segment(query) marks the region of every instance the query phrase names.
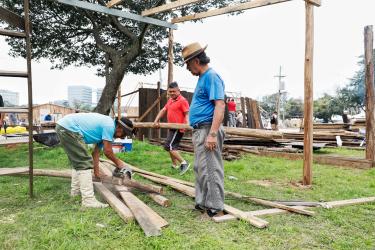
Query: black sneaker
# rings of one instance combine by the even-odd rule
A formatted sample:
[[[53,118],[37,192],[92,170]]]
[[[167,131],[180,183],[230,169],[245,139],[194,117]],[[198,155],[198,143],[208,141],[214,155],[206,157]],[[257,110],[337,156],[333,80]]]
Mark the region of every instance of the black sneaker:
[[[180,165],[180,175],[182,175],[186,173],[190,167],[190,165],[187,161],[186,163]]]

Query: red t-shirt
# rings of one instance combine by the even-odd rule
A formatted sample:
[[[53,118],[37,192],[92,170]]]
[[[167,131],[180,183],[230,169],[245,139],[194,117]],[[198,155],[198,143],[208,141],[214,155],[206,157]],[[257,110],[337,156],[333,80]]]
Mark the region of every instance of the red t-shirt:
[[[234,101],[230,101],[229,103],[228,101],[228,111],[232,111],[235,112],[236,110],[236,103]]]
[[[174,101],[171,97],[168,101],[164,108],[166,109],[167,113],[167,119],[168,123],[182,123],[182,124],[186,123],[185,114],[185,113],[189,111],[189,104],[187,100],[181,95],[179,95]]]

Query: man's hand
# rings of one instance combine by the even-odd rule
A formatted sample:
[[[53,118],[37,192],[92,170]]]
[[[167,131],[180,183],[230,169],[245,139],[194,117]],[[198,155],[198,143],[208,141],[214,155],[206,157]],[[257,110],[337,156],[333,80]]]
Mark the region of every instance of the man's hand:
[[[160,125],[159,121],[154,121],[153,126],[155,128],[160,128]]]
[[[217,146],[217,136],[213,136],[210,134],[209,134],[206,139],[205,146],[208,150],[214,150]]]

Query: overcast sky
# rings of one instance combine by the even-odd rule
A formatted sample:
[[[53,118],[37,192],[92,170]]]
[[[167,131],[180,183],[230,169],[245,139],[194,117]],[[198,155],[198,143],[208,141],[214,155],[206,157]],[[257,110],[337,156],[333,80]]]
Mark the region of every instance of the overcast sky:
[[[193,23],[179,24],[179,28],[174,34],[175,41],[185,45],[189,43],[198,41],[203,45],[208,44],[207,53],[211,60],[211,65],[224,79],[227,91],[239,92],[244,96],[255,98],[277,92],[278,79],[274,77],[278,72],[281,64],[283,73],[287,76],[284,80],[286,84],[286,89],[290,96],[303,98],[303,93],[305,14],[305,6],[303,0],[295,0],[290,2],[248,10],[237,16],[221,16],[204,19],[204,23]],[[364,49],[363,37],[364,25],[375,25],[375,0],[322,0],[322,6],[315,9],[314,87],[314,98],[318,97],[325,92],[332,93],[337,87],[345,85],[358,69],[358,56],[362,54]],[[33,91],[34,103],[43,103],[59,99],[67,99],[67,85],[86,85],[96,88],[104,86],[104,78],[95,77],[95,68],[76,68],[70,67],[62,71],[56,70],[50,70],[50,63],[46,60],[39,63],[33,63]],[[0,69],[15,70],[23,70],[27,67],[24,59],[15,59],[8,56],[9,48],[1,36],[0,41]],[[20,104],[27,102],[26,80],[7,78],[0,78],[0,88],[20,92]],[[159,72],[146,76],[137,76],[133,75],[125,76],[122,86],[122,92],[126,93],[134,90],[139,82],[156,83],[159,79]],[[198,78],[193,76],[184,68],[175,68],[175,79],[183,87],[194,88]],[[161,72],[164,85],[167,78],[167,73],[166,69]]]

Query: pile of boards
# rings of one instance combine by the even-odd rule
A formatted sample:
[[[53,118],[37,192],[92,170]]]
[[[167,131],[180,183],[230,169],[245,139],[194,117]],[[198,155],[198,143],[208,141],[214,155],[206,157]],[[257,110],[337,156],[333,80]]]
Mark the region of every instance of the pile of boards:
[[[168,222],[134,195],[132,189],[119,183],[110,183],[104,180],[110,177],[113,166],[111,162],[101,159],[100,168],[101,174],[107,176],[100,182],[95,180],[94,185],[96,190],[111,206],[125,222],[127,222],[135,219],[143,230],[146,236],[157,236],[162,234],[161,229],[169,224]],[[242,200],[273,208],[246,212],[225,204],[224,209],[226,215],[214,218],[213,221],[218,222],[222,222],[239,219],[248,223],[258,228],[265,228],[270,224],[266,221],[257,216],[288,213],[295,213],[307,216],[312,216],[316,213],[308,209],[318,206],[325,208],[329,208],[366,203],[375,201],[375,197],[368,197],[356,199],[327,202],[292,202],[272,201],[243,195],[236,193],[226,191],[225,194]],[[194,184],[187,181],[177,179],[144,170],[127,164],[127,167],[131,167],[138,175],[153,182],[168,186],[175,190],[188,196],[194,198],[195,194]],[[67,170],[34,169],[34,175],[71,178],[71,172]],[[22,168],[0,168],[0,176],[5,175],[23,175],[27,174],[28,168],[24,167]],[[151,190],[162,190],[161,187],[150,185]],[[165,204],[158,199],[152,199],[164,206],[168,206],[172,203]],[[148,194],[150,197],[155,196],[161,196],[156,191]],[[149,185],[137,183],[140,185]]]

